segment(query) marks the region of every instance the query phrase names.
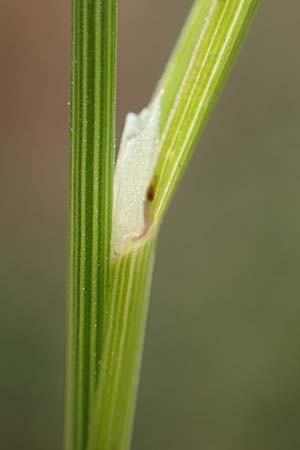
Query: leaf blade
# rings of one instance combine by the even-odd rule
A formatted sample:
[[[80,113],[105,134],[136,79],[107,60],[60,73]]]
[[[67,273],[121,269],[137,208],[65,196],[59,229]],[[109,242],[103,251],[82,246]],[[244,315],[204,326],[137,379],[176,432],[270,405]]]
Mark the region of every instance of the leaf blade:
[[[176,72],[171,63],[166,69],[167,75],[163,75],[162,80],[158,87],[165,89],[165,93],[168,103],[163,104],[164,116],[158,162],[156,168],[156,174],[158,179],[157,192],[153,207],[153,215],[159,223],[182,176],[187,163],[191,157],[196,144],[202,133],[234,61],[250,23],[259,4],[259,0],[206,0],[205,5],[209,7],[207,15],[203,18],[204,11],[202,0],[197,0],[189,21],[193,27],[192,32],[185,30],[179,42],[179,48],[174,54],[174,58],[178,60],[178,54],[186,48],[190,53],[190,60],[185,74],[181,81],[177,96],[174,96],[172,78],[177,85]],[[189,38],[193,33],[194,46],[185,44],[184,40]],[[194,34],[197,26],[204,23],[204,28],[198,30],[198,38],[196,41]],[[169,102],[171,97],[174,103]]]

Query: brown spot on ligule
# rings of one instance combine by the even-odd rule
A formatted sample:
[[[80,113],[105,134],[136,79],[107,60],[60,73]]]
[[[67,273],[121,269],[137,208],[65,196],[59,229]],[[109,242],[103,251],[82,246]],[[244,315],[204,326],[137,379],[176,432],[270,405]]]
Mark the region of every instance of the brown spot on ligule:
[[[153,185],[150,185],[147,190],[146,195],[148,201],[151,202],[154,200],[155,193],[155,189]]]
[[[147,189],[144,202],[144,226],[140,233],[137,234],[132,237],[132,241],[136,241],[145,236],[148,231],[153,223],[153,219],[150,204],[154,199],[156,193],[156,189],[158,177],[157,175],[154,175],[152,179],[150,184]]]
[[[152,202],[154,199],[156,191],[157,179],[158,178],[156,174],[152,179],[150,184],[146,192],[146,199],[150,202]]]

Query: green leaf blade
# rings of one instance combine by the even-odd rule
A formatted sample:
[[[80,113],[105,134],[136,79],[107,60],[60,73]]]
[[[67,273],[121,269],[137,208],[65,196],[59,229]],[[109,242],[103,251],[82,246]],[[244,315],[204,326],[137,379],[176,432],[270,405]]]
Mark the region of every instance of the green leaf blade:
[[[192,15],[189,20],[193,27],[189,34],[186,30],[179,42],[179,49],[174,53],[175,63],[181,51],[189,51],[189,62],[184,76],[180,84],[176,98],[174,96],[174,86],[178,86],[178,75],[174,66],[170,63],[171,70],[167,67],[167,75],[163,76],[159,87],[165,90],[167,101],[164,106],[164,119],[162,124],[159,160],[156,169],[156,174],[158,179],[157,192],[153,208],[153,213],[156,220],[160,221],[183,174],[184,170],[201,135],[236,56],[258,4],[260,0],[209,0],[204,2],[207,9],[203,10],[203,2],[197,0]],[[192,33],[194,46],[185,44],[185,39],[189,39]],[[198,40],[194,37],[197,27],[201,25],[205,28],[198,28]],[[173,98],[173,105],[169,99]],[[179,72],[181,79],[181,68]]]
[[[199,38],[199,30],[203,30],[205,25],[206,19],[211,8],[211,0],[203,0],[200,2],[195,2],[183,28],[181,34],[168,62],[162,77],[159,82],[156,92],[162,89],[164,90],[162,105],[161,130],[163,130],[166,124],[168,117],[173,106],[183,79],[190,61],[191,56]]]

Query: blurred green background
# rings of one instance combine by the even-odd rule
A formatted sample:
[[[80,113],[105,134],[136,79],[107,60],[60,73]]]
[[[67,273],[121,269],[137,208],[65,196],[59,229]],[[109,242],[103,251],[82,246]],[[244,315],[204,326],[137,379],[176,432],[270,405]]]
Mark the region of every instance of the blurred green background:
[[[132,450],[300,450],[300,290],[299,281],[300,249],[299,58],[299,2],[264,1],[236,65],[163,226],[158,249]],[[0,31],[1,85],[0,120],[0,244],[1,248],[0,267],[1,295],[0,312],[0,448],[6,450],[53,450],[62,448],[63,428],[67,216],[69,35],[69,2],[58,0],[1,1]],[[192,2],[187,0],[120,0],[119,68],[118,77],[118,136],[127,110],[138,111],[147,103]]]

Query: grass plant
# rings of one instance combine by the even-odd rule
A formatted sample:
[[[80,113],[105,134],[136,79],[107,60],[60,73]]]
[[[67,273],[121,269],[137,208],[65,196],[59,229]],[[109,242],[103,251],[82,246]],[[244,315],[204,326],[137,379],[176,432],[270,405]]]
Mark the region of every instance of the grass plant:
[[[70,197],[70,212],[67,369],[65,450],[128,450],[130,446],[154,258],[158,232],[165,213],[203,131],[258,6],[259,0],[196,0],[178,41],[148,106],[138,115],[128,114],[115,171],[113,167],[115,155],[117,0],[72,0],[72,39]]]

